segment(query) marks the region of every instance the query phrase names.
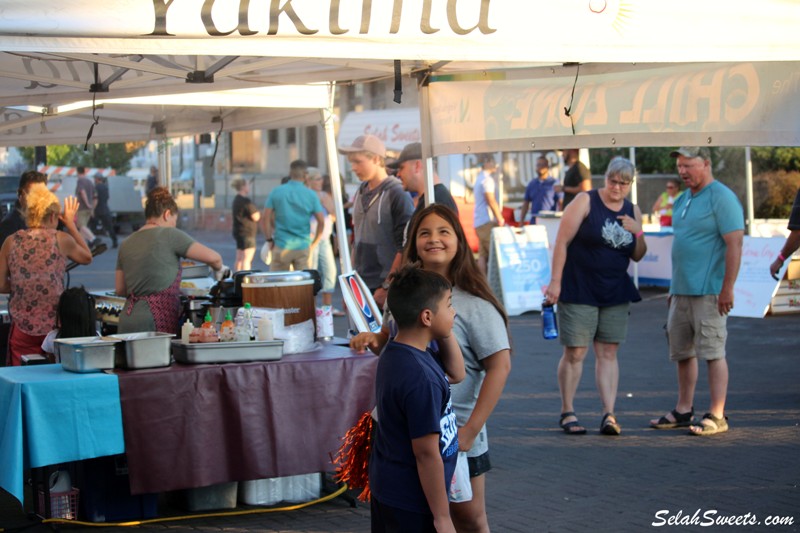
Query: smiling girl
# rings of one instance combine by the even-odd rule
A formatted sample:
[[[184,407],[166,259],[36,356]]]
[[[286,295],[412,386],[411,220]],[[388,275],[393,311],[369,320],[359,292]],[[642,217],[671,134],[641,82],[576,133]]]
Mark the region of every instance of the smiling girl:
[[[452,399],[458,422],[459,450],[467,452],[473,496],[470,502],[450,504],[452,518],[457,531],[489,532],[485,503],[485,473],[491,469],[488,448],[488,439],[485,424],[500,398],[511,367],[510,348],[505,311],[492,292],[484,275],[480,273],[457,215],[449,208],[439,204],[431,204],[414,216],[408,235],[409,240],[404,251],[404,264],[420,261],[423,269],[440,273],[453,284],[452,300],[456,315],[453,331],[464,358],[467,376],[461,383],[452,386]],[[391,326],[385,320],[383,330],[377,334],[363,332],[351,340],[351,347],[361,351],[367,348],[378,354],[389,339]]]

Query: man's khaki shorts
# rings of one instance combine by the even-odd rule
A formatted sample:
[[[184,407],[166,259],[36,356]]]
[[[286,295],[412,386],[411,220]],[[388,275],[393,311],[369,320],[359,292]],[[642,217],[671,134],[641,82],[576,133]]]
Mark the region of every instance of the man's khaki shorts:
[[[273,246],[270,267],[270,271],[285,271],[296,270],[294,271],[304,270],[309,268],[309,260],[310,252],[308,248],[301,250],[288,250]]]
[[[92,215],[92,209],[79,209],[76,215],[76,225],[79,229],[85,227],[88,223]]]
[[[667,325],[667,332],[669,343],[670,359],[675,362],[695,357],[706,360],[722,359],[726,356],[725,347],[727,336],[727,331],[726,327],[727,315],[721,315],[717,309],[718,295],[689,296],[672,295],[670,304]]]
[[[490,223],[484,224],[474,229],[475,230],[479,240],[479,256],[488,259],[489,258],[491,238],[491,232],[493,228],[497,227],[497,223],[491,222]]]

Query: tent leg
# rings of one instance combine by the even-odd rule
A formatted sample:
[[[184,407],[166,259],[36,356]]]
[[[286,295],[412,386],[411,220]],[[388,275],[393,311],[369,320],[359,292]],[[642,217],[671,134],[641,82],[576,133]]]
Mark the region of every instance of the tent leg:
[[[352,270],[347,230],[345,225],[341,179],[337,155],[334,130],[333,111],[335,85],[332,81],[329,85],[329,101],[327,107],[321,109],[322,124],[325,132],[326,152],[331,180],[332,193],[336,214],[335,226],[340,258],[341,273],[346,273]]]

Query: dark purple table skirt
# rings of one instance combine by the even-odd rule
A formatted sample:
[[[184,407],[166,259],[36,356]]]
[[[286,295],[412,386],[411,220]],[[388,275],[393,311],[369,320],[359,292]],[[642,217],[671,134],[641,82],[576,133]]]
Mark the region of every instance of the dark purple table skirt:
[[[205,486],[212,484],[329,471],[334,469],[331,460],[339,448],[343,436],[362,414],[374,407],[374,379],[378,359],[373,355],[356,355],[347,347],[329,345],[316,352],[284,356],[282,361],[211,365],[174,365],[161,369],[118,371],[125,445],[130,471],[131,493],[139,494]]]

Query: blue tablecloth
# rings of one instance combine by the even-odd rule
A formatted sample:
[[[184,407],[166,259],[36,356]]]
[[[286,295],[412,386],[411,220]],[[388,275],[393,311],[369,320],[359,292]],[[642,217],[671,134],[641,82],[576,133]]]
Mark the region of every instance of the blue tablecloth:
[[[124,447],[118,380],[116,376],[103,373],[91,373],[81,374],[64,371],[60,364],[0,368],[0,486],[22,502],[25,469],[102,456],[123,453]]]

